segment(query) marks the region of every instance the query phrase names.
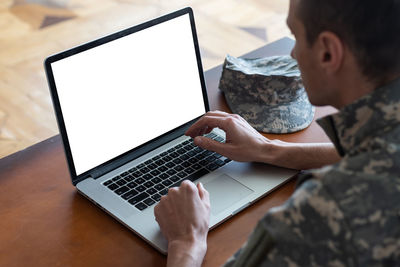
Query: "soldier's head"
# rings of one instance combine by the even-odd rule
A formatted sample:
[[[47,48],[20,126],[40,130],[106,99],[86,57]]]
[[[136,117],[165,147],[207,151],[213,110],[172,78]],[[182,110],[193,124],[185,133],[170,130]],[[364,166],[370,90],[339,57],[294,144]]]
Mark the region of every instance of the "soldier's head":
[[[295,0],[291,0],[287,23],[296,38],[296,45],[292,52],[292,56],[298,60],[303,79],[311,102],[316,105],[322,105],[333,104],[337,87],[341,84],[335,84],[351,74],[355,79],[360,78],[376,87],[381,85],[400,75],[400,0]],[[337,98],[334,106],[341,107],[340,102]],[[349,87],[349,94],[353,93]]]

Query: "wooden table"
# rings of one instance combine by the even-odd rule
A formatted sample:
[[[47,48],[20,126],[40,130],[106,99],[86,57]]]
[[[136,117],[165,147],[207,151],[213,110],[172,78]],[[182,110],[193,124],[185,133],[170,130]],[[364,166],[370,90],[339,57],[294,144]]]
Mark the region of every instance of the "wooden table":
[[[71,183],[60,136],[58,135],[0,160],[0,266],[164,266],[167,259],[137,236],[78,193]],[[245,241],[258,220],[272,207],[282,204],[293,192],[294,180],[285,185],[210,232],[208,239],[208,251],[203,266],[218,266],[225,262]],[[206,71],[206,80],[211,109],[216,109],[229,111],[222,95],[217,88],[222,66]],[[310,127],[298,133],[282,135],[265,135],[270,138],[278,138],[282,140],[296,142],[321,142],[328,141],[326,136],[314,121]],[[256,57],[285,54],[289,53],[294,43],[290,38],[284,38],[245,55],[249,57]],[[316,118],[334,112],[334,108],[317,108]]]

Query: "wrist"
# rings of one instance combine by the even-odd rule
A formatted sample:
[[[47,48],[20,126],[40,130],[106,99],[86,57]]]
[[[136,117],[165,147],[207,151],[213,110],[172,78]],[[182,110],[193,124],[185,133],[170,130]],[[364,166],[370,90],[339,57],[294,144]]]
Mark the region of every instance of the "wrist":
[[[266,139],[261,146],[261,154],[260,152],[261,157],[259,161],[265,163],[277,166],[286,167],[288,166],[284,166],[285,157],[288,153],[287,149],[288,150],[290,146],[290,143],[284,142],[280,140],[277,139],[273,140]]]
[[[200,266],[203,260],[206,253],[207,248],[207,244],[206,239],[202,240],[192,240],[188,241],[184,240],[176,240],[169,242],[168,247],[168,266]]]

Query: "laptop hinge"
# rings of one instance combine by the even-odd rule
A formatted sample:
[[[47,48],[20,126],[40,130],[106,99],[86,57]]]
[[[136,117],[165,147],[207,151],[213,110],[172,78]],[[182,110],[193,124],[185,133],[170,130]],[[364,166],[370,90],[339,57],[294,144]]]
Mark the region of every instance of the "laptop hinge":
[[[85,178],[93,177],[91,178],[96,179],[103,175],[103,174],[107,172],[102,171],[99,169],[94,169],[89,176],[88,176]]]

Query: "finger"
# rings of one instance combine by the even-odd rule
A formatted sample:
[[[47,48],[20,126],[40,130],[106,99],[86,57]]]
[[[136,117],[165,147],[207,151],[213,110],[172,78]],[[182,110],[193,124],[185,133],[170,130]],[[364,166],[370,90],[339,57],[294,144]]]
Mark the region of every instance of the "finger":
[[[185,180],[181,183],[180,188],[181,190],[187,193],[192,193],[197,192],[197,189],[194,183],[189,180]]]
[[[185,135],[191,136],[193,138],[200,135],[199,133],[203,128],[208,127],[212,129],[217,127],[223,130],[226,130],[227,126],[227,124],[226,117],[210,116],[204,116],[200,119],[189,128],[185,133]]]
[[[158,223],[160,226],[162,219],[162,214],[161,216],[162,206],[161,208],[160,203],[158,203],[154,208],[154,213],[155,219]]]
[[[200,121],[204,121],[205,120],[209,117],[225,117],[231,115],[227,113],[220,111],[209,111],[201,118],[188,129],[185,133],[185,135],[193,137],[197,136],[202,135],[211,131],[214,127],[210,127],[207,125],[202,124],[201,126],[199,123]]]
[[[228,113],[223,111],[215,110],[214,111],[210,111],[206,113],[206,115],[215,116],[226,117],[224,116],[228,116],[232,115]]]
[[[209,198],[209,194],[207,190],[206,190],[201,182],[200,181],[197,185],[197,186],[199,193],[200,199],[203,200],[203,201],[208,199]]]
[[[210,138],[201,136],[197,136],[194,140],[194,144],[204,149],[216,152],[222,155],[226,154],[229,149],[229,144],[223,143],[221,143]]]

